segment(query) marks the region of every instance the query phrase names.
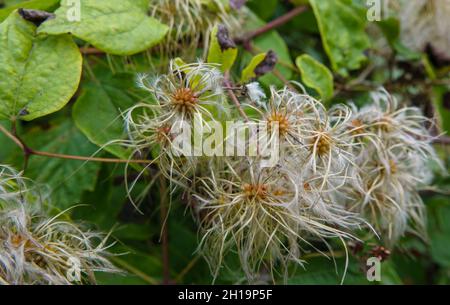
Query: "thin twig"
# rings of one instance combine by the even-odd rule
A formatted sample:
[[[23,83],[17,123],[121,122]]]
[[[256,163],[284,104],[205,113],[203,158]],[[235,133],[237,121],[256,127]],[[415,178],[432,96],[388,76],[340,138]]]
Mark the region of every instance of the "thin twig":
[[[80,156],[61,154],[45,152],[35,150],[26,145],[18,136],[14,135],[1,125],[0,126],[0,130],[3,134],[9,138],[22,150],[27,160],[31,155],[53,158],[66,159],[84,161],[98,162],[109,163],[122,163],[149,164],[153,162],[152,160],[127,160],[111,158],[101,158]]]
[[[450,137],[448,136],[441,136],[437,138],[434,141],[434,143],[439,144],[450,145]]]
[[[242,108],[240,103],[233,90],[229,88],[233,88],[236,86],[230,81],[228,73],[225,73],[224,82],[225,88],[228,88],[227,91],[231,98],[233,102],[237,108],[240,114],[244,119],[245,123],[249,121],[249,119],[247,115]]]
[[[282,83],[292,91],[294,92],[298,92],[297,88],[294,87],[291,82],[284,77],[280,71],[275,68],[274,69],[272,72],[274,76],[278,78]]]
[[[189,273],[189,272],[197,263],[201,257],[197,255],[197,256],[192,259],[186,266],[178,275],[176,278],[176,282],[179,283],[183,280],[184,276]]]
[[[23,150],[25,149],[25,148],[22,142],[15,136],[5,128],[1,125],[0,126],[0,130],[3,134],[14,142],[17,146]]]
[[[83,161],[99,162],[106,163],[131,163],[148,164],[154,162],[150,160],[127,160],[112,158],[103,158],[89,157],[81,156],[69,155],[53,153],[44,152],[40,151],[30,150],[31,151],[31,155],[53,158],[65,159]]]
[[[449,190],[434,188],[429,188],[421,190],[420,189],[419,194],[423,197],[429,197],[437,195],[441,195],[448,196],[450,195],[450,191]]]
[[[82,47],[81,49],[80,47],[80,52],[85,55],[103,55],[107,54],[105,52],[93,47]]]
[[[112,257],[111,260],[122,267],[140,278],[146,282],[152,285],[157,285],[158,281],[155,279],[146,274],[137,268],[133,266],[127,262],[117,257]]]
[[[298,6],[293,9],[287,13],[281,16],[266,24],[260,28],[245,35],[244,36],[243,38],[237,39],[237,42],[245,44],[247,42],[258,36],[259,36],[276,28],[288,22],[298,15],[307,10],[308,6]]]

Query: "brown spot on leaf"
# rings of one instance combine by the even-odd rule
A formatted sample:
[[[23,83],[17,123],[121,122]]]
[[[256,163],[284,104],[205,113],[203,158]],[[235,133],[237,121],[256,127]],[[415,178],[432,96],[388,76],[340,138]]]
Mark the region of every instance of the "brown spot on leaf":
[[[20,110],[19,114],[17,115],[21,116],[25,116],[29,114],[30,114],[28,110],[26,108],[22,108],[24,109]]]
[[[266,55],[263,61],[259,64],[257,66],[254,71],[254,72],[257,77],[260,77],[267,73],[271,72],[274,68],[278,60],[278,58],[275,52],[271,50],[269,50]]]
[[[228,30],[224,25],[220,25],[218,26],[217,39],[219,44],[222,52],[228,49],[232,48],[236,48],[236,45],[234,41],[230,38]]]

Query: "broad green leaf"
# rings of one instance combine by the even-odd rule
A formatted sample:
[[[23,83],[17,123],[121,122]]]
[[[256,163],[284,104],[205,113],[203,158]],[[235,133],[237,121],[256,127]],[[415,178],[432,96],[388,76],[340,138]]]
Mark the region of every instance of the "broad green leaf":
[[[93,223],[99,229],[103,231],[110,231],[118,221],[118,216],[126,200],[125,188],[113,186],[113,179],[111,179],[111,175],[119,175],[123,174],[123,170],[116,169],[116,164],[103,164],[99,173],[99,176],[94,190],[84,192],[84,193],[80,202],[83,206],[73,209],[71,215],[73,219],[77,219]]]
[[[288,279],[288,284],[305,285],[337,285],[341,283],[345,268],[345,258],[336,258],[336,268],[332,259],[328,259],[324,257],[317,257],[308,259],[303,268],[299,266],[297,272]],[[366,273],[362,270],[358,261],[350,256],[348,268],[345,275],[344,284],[371,284],[366,278]]]
[[[133,78],[130,74],[119,74],[113,77],[108,70],[100,70],[103,72],[97,74],[97,80],[84,85],[82,93],[78,99],[73,109],[73,117],[75,122],[78,127],[89,139],[93,143],[101,147],[120,158],[125,159],[130,156],[124,148],[116,143],[108,144],[113,140],[119,140],[124,138],[124,123],[121,114],[122,113],[137,102],[126,91],[134,87]]]
[[[118,184],[113,177],[120,177],[124,175],[124,168],[113,164],[104,164],[99,174],[99,177],[94,191],[88,191],[84,193],[81,202],[83,206],[73,210],[72,214],[73,218],[83,220],[95,224],[97,228],[107,232],[114,228],[113,233],[113,237],[123,241],[127,240],[142,241],[146,241],[152,238],[152,234],[160,229],[158,223],[153,223],[149,217],[140,215],[138,211],[128,202],[129,200],[124,183]],[[121,214],[125,207],[145,219],[145,222],[140,219],[139,223],[132,223],[122,219]],[[142,190],[145,186],[145,178],[138,182],[136,193]],[[129,196],[134,196],[134,193]]]
[[[365,30],[367,20],[364,14],[359,11],[359,9],[352,5],[352,1],[348,0],[335,0],[333,1],[309,0],[317,20],[321,34],[323,46],[330,60],[333,70],[344,76],[348,76],[348,71],[358,69],[366,59],[364,52],[370,45],[370,42]]]
[[[400,23],[398,19],[393,17],[389,17],[391,18],[384,19],[376,23],[379,26],[390,45],[393,45],[395,41],[397,41],[399,37],[400,33]]]
[[[288,41],[292,40],[288,43],[292,52],[292,48],[303,48],[309,44],[308,40],[312,40],[311,41],[311,45],[313,41],[315,45],[310,47],[318,53],[323,53],[317,46],[317,42],[316,35],[320,35],[320,33],[316,19],[314,13],[311,9],[307,9],[298,16],[293,19],[288,23],[284,25],[280,29],[280,31],[283,31],[283,38]],[[288,31],[291,29],[295,29],[295,31]],[[307,34],[313,34],[313,37]],[[301,41],[301,43],[297,42]],[[305,0],[307,2],[309,1]]]
[[[28,9],[32,9],[48,11],[52,11],[57,8],[58,4],[59,4],[60,0],[32,0],[30,1],[19,1],[21,2],[5,7],[7,8],[0,9],[0,22],[4,21],[11,13],[17,9],[21,8]]]
[[[333,95],[333,76],[327,67],[310,56],[305,54],[305,55],[300,56],[296,59],[296,63],[301,72],[302,81],[308,86],[316,90],[324,101],[329,100]]]
[[[440,269],[439,278],[436,283],[438,285],[450,285],[450,268],[445,268],[447,269],[441,270]]]
[[[113,263],[126,273],[124,274],[113,274],[97,273],[96,277],[99,283],[103,285],[134,284],[151,284],[153,285],[158,284],[162,281],[159,276],[162,272],[162,266],[160,258],[138,250],[128,246],[118,244],[111,249],[111,252],[116,253],[124,253],[124,255],[115,256],[111,259]]]
[[[278,2],[277,0],[263,0],[265,1],[257,0],[250,0],[246,5],[263,20],[267,20],[271,18],[274,15]]]
[[[95,188],[97,177],[100,167],[100,163],[35,156],[31,156],[29,162],[26,174],[30,178],[37,182],[48,186],[52,200],[52,204],[56,207],[62,209],[78,204],[84,191],[91,190]],[[90,157],[96,153],[97,149],[75,126],[70,118],[66,118],[63,122],[51,122],[52,125],[49,130],[37,127],[30,130],[23,138],[26,143],[31,147],[36,150],[52,153]]]
[[[290,0],[290,2],[297,6],[303,5],[307,5],[308,4],[308,0]]]
[[[217,25],[212,31],[210,40],[211,42],[207,60],[210,63],[216,63],[221,64],[220,69],[224,72],[228,71],[233,65],[236,59],[238,52],[237,47],[230,47],[223,49],[219,42],[218,35],[219,29]]]
[[[380,273],[381,280],[380,284],[389,285],[399,285],[403,284],[403,283],[396,269],[396,267],[391,259],[389,259],[386,261],[381,263],[381,275]]]
[[[432,92],[432,101],[434,106],[436,110],[436,120],[438,125],[442,132],[445,132],[448,136],[450,133],[450,94],[446,86],[442,86],[438,87],[435,87]]]
[[[67,103],[77,90],[81,75],[82,57],[77,46],[68,35],[45,37],[35,35],[36,26],[30,22],[24,20],[16,11],[9,16],[0,26],[0,74],[4,77],[0,78],[0,119],[10,119],[16,117],[25,120],[31,120],[58,111]]]
[[[241,83],[246,83],[250,81],[251,79],[256,77],[256,75],[254,71],[259,64],[264,61],[265,57],[266,57],[266,53],[260,53],[253,57],[250,62],[242,71],[241,79]]]
[[[412,246],[408,246],[408,248],[401,247],[403,245],[397,245],[398,249],[402,249],[402,251],[395,251],[389,259],[395,266],[395,270],[398,275],[401,276],[401,282],[405,284],[422,284],[426,283],[427,271],[427,267],[430,262],[426,255],[425,251],[419,251],[418,247]],[[402,239],[401,241],[408,239],[417,244],[421,248],[425,248],[424,244],[416,238],[407,237]],[[410,253],[420,253],[415,256],[405,255],[406,250]],[[421,253],[424,258],[417,258]]]
[[[174,269],[180,269],[188,263],[195,255],[196,248],[197,242],[197,237],[195,233],[195,230],[192,226],[192,222],[188,220],[184,220],[180,217],[179,219],[173,220],[169,223],[169,233],[173,235],[172,242],[173,252],[170,254],[174,261],[178,261],[174,265]]]
[[[76,6],[72,5],[70,1],[66,0],[62,0],[60,8],[55,11],[56,18],[48,20],[41,25],[38,32],[55,35],[66,33],[71,33],[75,36],[90,43],[99,49],[112,54],[121,55],[131,55],[145,50],[155,45],[161,41],[168,31],[168,27],[162,24],[154,18],[148,16],[148,0],[81,0],[79,15],[79,21],[71,17],[77,17]]]
[[[428,232],[430,240],[430,245],[431,255],[434,260],[441,265],[446,267],[450,267],[450,250],[449,246],[450,242],[450,202],[447,197],[441,196],[437,196],[427,201],[428,213],[429,220],[428,223]]]

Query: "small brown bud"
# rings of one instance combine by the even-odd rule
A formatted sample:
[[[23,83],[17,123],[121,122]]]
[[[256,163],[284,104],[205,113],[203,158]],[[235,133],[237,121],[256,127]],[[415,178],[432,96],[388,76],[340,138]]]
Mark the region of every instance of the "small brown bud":
[[[275,52],[271,50],[269,50],[266,55],[263,61],[256,67],[254,71],[256,76],[260,77],[267,73],[271,72],[274,68],[278,60],[278,58]]]
[[[22,17],[24,19],[33,23],[37,26],[41,24],[46,20],[54,18],[56,16],[54,14],[43,11],[37,10],[27,9],[19,8],[19,13]]]

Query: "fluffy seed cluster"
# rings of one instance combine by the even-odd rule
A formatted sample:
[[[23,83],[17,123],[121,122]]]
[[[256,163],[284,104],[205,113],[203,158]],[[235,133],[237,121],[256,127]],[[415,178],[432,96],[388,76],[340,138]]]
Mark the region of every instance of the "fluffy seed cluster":
[[[422,187],[430,183],[432,179],[432,173],[429,166],[431,161],[441,165],[432,145],[433,138],[428,129],[434,124],[420,113],[419,109],[412,107],[399,107],[397,100],[384,91],[373,94],[374,102],[357,111],[352,115],[351,126],[359,126],[359,132],[368,132],[376,135],[376,139],[368,142],[366,138],[360,148],[359,156],[355,161],[359,168],[359,194],[359,198],[350,209],[357,210],[368,218],[378,231],[384,235],[388,242],[394,242],[408,229],[424,236],[425,217],[424,212],[424,205],[417,191]]]
[[[293,92],[286,88],[279,90],[272,88],[270,96],[260,107],[254,108],[255,115],[245,124],[266,127],[267,132],[249,138],[245,146],[251,146],[255,140],[268,146],[277,145],[278,161],[270,167],[261,167],[262,157],[228,157],[223,163],[223,169],[219,166],[212,166],[206,178],[199,178],[197,196],[198,203],[197,210],[201,216],[201,225],[204,235],[200,246],[208,259],[214,272],[218,272],[222,264],[221,258],[229,251],[237,249],[244,270],[248,278],[252,281],[262,269],[285,274],[289,262],[303,263],[300,258],[307,248],[314,248],[317,242],[327,243],[328,239],[336,238],[342,240],[354,237],[351,232],[366,224],[356,213],[348,212],[342,204],[353,190],[347,186],[352,185],[357,169],[354,162],[356,156],[358,143],[355,139],[363,135],[347,128],[352,114],[349,108],[343,107],[327,111],[322,104],[310,96]]]
[[[137,153],[151,152],[155,162],[158,162],[163,173],[169,178],[180,184],[194,174],[198,161],[196,156],[183,155],[179,148],[172,145],[176,138],[181,138],[183,130],[199,131],[211,122],[215,122],[214,111],[219,115],[225,111],[223,89],[222,91],[223,76],[216,66],[204,63],[186,64],[174,60],[170,62],[168,74],[152,77],[145,75],[139,75],[137,83],[139,87],[151,93],[153,100],[149,103],[140,103],[129,109],[125,114],[126,129],[130,139],[124,144],[130,147]]]
[[[22,177],[9,167],[0,166],[0,284],[24,285],[31,284],[50,284],[61,285],[91,283],[95,282],[94,272],[116,272],[120,271],[109,262],[106,242],[107,238],[101,234],[85,230],[80,226],[62,219],[63,212],[53,217],[48,215],[44,210],[41,196],[26,187],[26,184]]]
[[[193,210],[199,221],[201,237],[199,248],[209,263],[214,277],[221,271],[227,253],[236,252],[249,282],[255,282],[260,271],[265,270],[271,274],[287,275],[288,265],[291,261],[302,265],[302,254],[313,249],[321,253],[330,240],[356,239],[357,231],[364,226],[390,241],[394,241],[408,229],[418,228],[425,220],[422,202],[417,192],[420,187],[430,182],[431,173],[427,169],[426,163],[431,159],[437,160],[431,143],[432,139],[426,125],[429,121],[415,108],[398,106],[397,101],[383,91],[374,94],[374,101],[361,109],[352,106],[338,105],[328,109],[311,96],[284,88],[280,90],[271,87],[268,97],[257,82],[242,86],[244,94],[238,95],[242,106],[249,115],[244,120],[237,110],[229,106],[223,90],[223,78],[215,67],[201,63],[182,65],[172,63],[168,75],[154,79],[148,86],[141,86],[151,92],[155,102],[141,104],[129,110],[125,118],[130,137],[129,144],[142,154],[158,147],[155,160],[164,174],[178,184],[185,193],[191,194]],[[174,154],[171,140],[177,137],[173,127],[183,121],[194,129],[196,119],[206,130],[212,122],[238,121],[248,128],[245,139],[238,146],[248,151],[253,147],[256,152],[271,151],[269,155],[261,154],[199,156],[192,159]],[[166,137],[160,137],[158,129],[164,126]],[[232,136],[227,129],[223,141],[227,142]],[[266,163],[275,153],[275,163]]]
[[[187,56],[186,51],[194,49],[203,41],[207,45],[207,41],[214,26],[218,24],[223,24],[232,31],[239,28],[242,19],[240,10],[231,6],[228,1],[217,0],[150,0],[150,12],[152,16],[169,26],[169,34],[166,39],[166,43],[161,44],[163,54],[173,54],[182,52],[185,58]]]

